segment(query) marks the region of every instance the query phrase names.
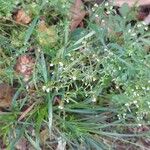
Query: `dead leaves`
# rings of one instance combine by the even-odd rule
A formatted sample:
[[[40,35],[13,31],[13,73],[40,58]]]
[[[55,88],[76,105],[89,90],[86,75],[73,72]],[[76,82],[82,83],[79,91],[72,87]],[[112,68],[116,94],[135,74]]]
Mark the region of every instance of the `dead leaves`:
[[[6,84],[2,83],[0,85],[0,107],[4,108],[9,107],[10,107],[12,101],[13,93],[13,88],[10,86]]]
[[[28,81],[32,74],[34,65],[34,60],[31,56],[24,54],[26,55],[19,56],[16,63],[15,68],[16,73],[23,76],[24,81]]]
[[[73,7],[72,5],[70,12],[71,10],[71,22],[70,27],[71,31],[72,31],[78,27],[79,26],[83,26],[83,22],[82,22],[86,14],[85,10],[83,9],[84,7],[83,2],[80,0],[75,0],[74,5],[73,3]]]
[[[114,5],[120,7],[125,3],[126,3],[131,7],[135,5],[138,6],[149,5],[150,4],[150,0],[118,0],[112,1],[114,0],[108,0],[115,3],[114,4]]]
[[[50,46],[50,47],[55,45],[55,44],[57,40],[57,34],[55,30],[55,26],[50,26],[48,27],[45,22],[44,20],[41,20],[38,26],[38,30],[37,28],[38,34],[38,39],[41,46]]]
[[[13,15],[14,20],[18,23],[25,24],[25,25],[30,23],[31,22],[31,18],[27,15],[23,9],[21,9],[17,11],[15,15]]]

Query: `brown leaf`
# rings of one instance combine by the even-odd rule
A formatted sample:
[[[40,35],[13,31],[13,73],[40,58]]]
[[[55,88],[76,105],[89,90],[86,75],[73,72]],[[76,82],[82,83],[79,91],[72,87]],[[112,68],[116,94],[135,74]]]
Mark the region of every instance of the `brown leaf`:
[[[82,22],[86,14],[86,13],[83,9],[84,6],[82,1],[80,0],[75,0],[74,5],[73,3],[73,7],[72,5],[70,12],[71,10],[71,22],[70,27],[71,31],[72,31],[78,27]]]
[[[5,108],[6,107],[10,107],[12,99],[13,93],[13,88],[10,86],[6,84],[2,83],[0,85],[0,107]]]
[[[20,121],[27,116],[27,115],[33,108],[35,104],[34,102],[33,104],[26,109],[21,115],[18,119],[18,121]]]
[[[111,2],[115,2],[113,4],[116,6],[120,7],[125,3],[126,3],[131,7],[135,5],[137,6],[150,5],[150,0],[114,0],[116,1],[112,0],[108,0]]]
[[[144,21],[148,26],[150,23],[150,13],[144,20]]]
[[[15,147],[16,147],[17,150],[27,150],[27,141],[23,136],[18,142]]]
[[[38,39],[41,46],[51,46],[55,45],[55,44],[57,41],[57,33],[55,29],[55,26],[47,26],[46,22],[43,20],[42,19],[39,23],[37,31],[38,31]]]
[[[20,9],[20,11],[19,9],[15,15],[13,15],[14,20],[18,23],[20,23],[25,24],[25,25],[30,23],[31,22],[31,18],[30,17],[26,15],[25,11],[22,9]]]
[[[15,68],[16,73],[20,74],[24,77],[24,81],[28,81],[30,77],[32,74],[34,65],[34,61],[32,57],[28,55],[21,55],[23,56],[19,56],[16,63]]]
[[[45,145],[47,139],[50,138],[49,132],[47,128],[43,130],[40,132],[40,140],[42,145]]]

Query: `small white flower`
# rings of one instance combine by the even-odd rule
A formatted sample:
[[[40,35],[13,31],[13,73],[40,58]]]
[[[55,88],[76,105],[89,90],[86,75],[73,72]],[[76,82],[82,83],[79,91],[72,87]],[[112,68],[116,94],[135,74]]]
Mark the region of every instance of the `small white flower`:
[[[76,76],[74,76],[71,78],[75,81],[76,80]]]
[[[70,100],[66,99],[66,102],[69,103],[69,101]]]
[[[74,61],[74,58],[72,56],[70,60],[73,61]]]
[[[143,24],[138,24],[137,26],[139,29],[142,25]]]
[[[62,110],[64,107],[61,105],[59,105],[58,108]]]
[[[51,63],[50,66],[51,67],[53,67],[55,65]]]
[[[61,63],[60,61],[59,64],[62,68],[63,64],[62,61]]]
[[[150,83],[150,80],[147,82]]]
[[[113,8],[113,6],[110,6],[110,10],[114,9]]]
[[[130,29],[129,28],[128,33],[131,33],[132,30]]]
[[[136,33],[132,33],[131,36],[136,36]]]
[[[97,14],[95,14],[95,17],[98,18],[100,16]]]
[[[71,54],[69,53],[68,52],[67,56],[71,57]]]
[[[46,91],[46,86],[43,86],[42,89],[44,91]]]
[[[102,19],[101,22],[104,23],[105,23],[105,20]]]
[[[119,120],[121,119],[120,115],[118,114],[117,116]]]
[[[126,113],[123,113],[123,117],[125,120],[126,114]]]
[[[110,11],[106,11],[106,13],[108,16],[111,12]]]
[[[143,25],[147,25],[143,20],[142,23]]]
[[[93,95],[92,102],[96,102],[96,97],[94,96]]]
[[[106,8],[109,4],[107,1],[105,4]]]
[[[137,100],[134,100],[133,103],[136,104],[137,104]]]
[[[48,94],[50,92],[50,88],[46,88],[45,92],[46,91]]]
[[[138,124],[139,127],[143,126],[141,125],[143,124]]]
[[[116,86],[116,89],[119,89],[119,86]]]
[[[95,10],[94,6],[92,9],[93,13]]]
[[[146,90],[149,91],[150,89],[148,86]]]
[[[138,94],[135,92],[133,92],[133,95],[136,96]]]
[[[147,88],[143,87],[141,88],[144,90]]]
[[[148,27],[143,28],[147,31],[148,29]]]
[[[91,78],[94,80],[92,81],[96,81],[96,78],[95,77]]]
[[[98,7],[98,3],[97,5],[95,2],[94,7]]]
[[[129,103],[126,103],[125,106],[128,107],[129,107]]]
[[[98,63],[100,61],[97,57],[96,60]]]

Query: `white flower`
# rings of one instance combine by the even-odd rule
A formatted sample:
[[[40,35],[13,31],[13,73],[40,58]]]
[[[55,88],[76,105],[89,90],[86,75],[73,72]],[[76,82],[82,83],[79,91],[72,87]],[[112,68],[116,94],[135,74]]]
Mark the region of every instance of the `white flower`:
[[[97,5],[95,2],[94,7],[98,7],[98,3]]]
[[[73,61],[74,61],[74,58],[72,56],[70,60]]]
[[[94,6],[92,9],[93,13],[95,10]]]
[[[108,16],[111,12],[110,11],[106,11],[106,13]]]
[[[119,89],[119,86],[116,86],[116,89]]]
[[[113,8],[113,6],[110,6],[110,10],[114,9]]]
[[[68,52],[67,56],[71,57],[71,54],[69,53]]]
[[[92,81],[96,81],[96,78],[95,77],[91,78],[94,80]]]
[[[59,105],[58,108],[62,110],[64,107],[61,105]]]
[[[105,20],[102,19],[101,22],[104,23],[105,23]]]
[[[93,95],[92,102],[96,102],[96,97],[94,96]]]
[[[128,33],[131,33],[131,29],[130,30],[129,28]]]
[[[148,27],[143,28],[147,31],[148,29]]]
[[[98,14],[95,14],[95,17],[98,18],[99,17]]]
[[[63,64],[62,61],[61,63],[60,61],[59,64],[62,68]]]
[[[146,90],[149,91],[150,89],[148,86]]]
[[[46,91],[48,94],[50,92],[50,88],[46,88],[45,92]]]
[[[51,63],[50,66],[51,67],[53,67],[55,65]]]
[[[142,25],[143,24],[138,24],[137,26],[139,29]]]
[[[143,25],[147,25],[143,20],[142,23]]]
[[[132,102],[135,104],[137,104],[137,101],[135,100]]]
[[[131,36],[136,36],[136,33],[132,33]]]
[[[71,78],[75,81],[76,80],[76,76],[74,76]]]
[[[69,101],[70,100],[66,99],[66,102],[69,103]]]
[[[105,3],[106,8],[109,4],[108,1],[107,3]]]
[[[124,105],[127,107],[129,107],[129,104],[127,103]]]
[[[43,86],[42,89],[44,91],[46,91],[46,86]]]
[[[143,124],[138,124],[139,127],[143,126],[141,125]]]

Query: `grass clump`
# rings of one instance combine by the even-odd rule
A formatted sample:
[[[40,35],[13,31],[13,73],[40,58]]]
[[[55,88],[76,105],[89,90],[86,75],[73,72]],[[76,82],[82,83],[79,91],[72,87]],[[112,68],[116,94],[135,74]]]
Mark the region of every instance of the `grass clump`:
[[[2,140],[3,146],[12,149],[18,145],[21,138],[29,145],[28,150],[32,147],[36,149],[56,149],[60,142],[64,143],[66,149],[115,149],[121,145],[125,146],[129,145],[138,148],[142,148],[145,146],[138,143],[138,139],[149,139],[149,135],[144,132],[141,133],[139,127],[143,127],[149,128],[150,87],[149,54],[149,31],[148,26],[140,22],[132,24],[131,21],[134,18],[135,10],[130,10],[125,4],[121,9],[121,15],[117,15],[111,6],[102,5],[93,9],[87,8],[90,13],[85,21],[86,27],[77,29],[72,32],[69,31],[69,18],[67,14],[72,3],[68,1],[49,1],[41,3],[39,2],[30,3],[21,1],[19,6],[29,11],[33,18],[30,25],[18,24],[11,17],[7,17],[14,7],[12,2],[12,8],[8,8],[4,12],[0,28],[1,37],[0,40],[0,82],[9,84],[14,88],[14,94],[11,103],[11,107],[7,108],[2,108],[0,115],[0,135]],[[25,77],[16,73],[14,65],[18,62],[18,56],[30,56],[34,59],[32,69],[32,74],[27,81],[22,78]],[[109,12],[109,16],[105,16],[106,8]],[[31,7],[38,8],[32,11]],[[0,13],[4,10],[0,8]],[[96,20],[97,16],[100,19]]]

